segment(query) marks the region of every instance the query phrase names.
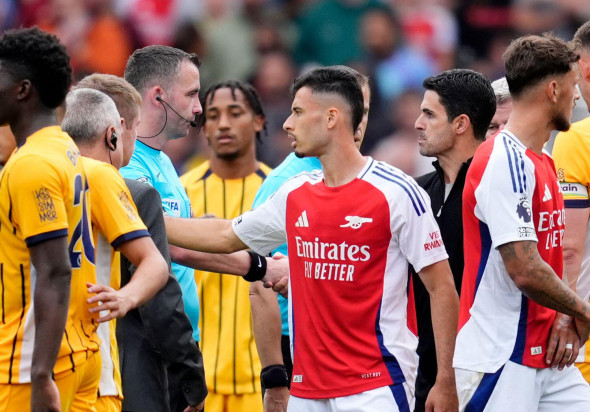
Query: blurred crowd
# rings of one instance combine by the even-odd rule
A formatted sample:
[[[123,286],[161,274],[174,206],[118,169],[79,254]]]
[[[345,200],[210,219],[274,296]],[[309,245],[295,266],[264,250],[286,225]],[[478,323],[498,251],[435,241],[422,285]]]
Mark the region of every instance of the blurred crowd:
[[[292,149],[281,126],[291,110],[289,88],[294,77],[304,70],[321,65],[346,64],[370,76],[372,92],[371,113],[362,152],[399,167],[415,177],[429,171],[430,161],[421,159],[417,149],[414,121],[419,114],[423,79],[442,70],[455,67],[472,68],[494,80],[504,75],[501,56],[510,40],[521,34],[537,34],[548,31],[569,40],[576,28],[590,18],[590,2],[576,0],[144,0],[1,0],[0,5],[0,25],[2,29],[36,25],[57,35],[68,48],[77,80],[94,71],[122,76],[128,56],[137,48],[152,44],[166,44],[197,54],[202,58],[201,81],[203,91],[214,81],[233,79],[249,81],[259,90],[268,122],[268,132],[259,148],[259,159],[273,167],[279,164]],[[180,173],[190,169],[202,159],[205,140],[195,128],[189,138],[168,143],[166,150]]]

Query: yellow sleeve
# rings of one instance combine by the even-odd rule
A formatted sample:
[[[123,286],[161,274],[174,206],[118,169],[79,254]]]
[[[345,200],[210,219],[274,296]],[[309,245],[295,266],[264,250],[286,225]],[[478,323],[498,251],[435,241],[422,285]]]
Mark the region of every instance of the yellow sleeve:
[[[578,131],[572,128],[567,132],[560,132],[556,138],[552,154],[555,164],[556,170],[564,200],[566,208],[585,208],[590,207],[589,193],[590,181],[590,147],[588,147],[588,143]]]
[[[21,233],[28,247],[32,246],[42,241],[68,235],[68,220],[65,203],[70,183],[73,187],[74,182],[69,182],[46,158],[34,156],[24,156],[11,165],[7,178],[8,190],[11,202],[11,219],[14,225]]]
[[[90,189],[92,222],[103,234],[114,248],[125,242],[141,237],[149,236],[149,232],[139,216],[135,205],[121,175],[114,167],[105,163],[96,166],[87,171]]]

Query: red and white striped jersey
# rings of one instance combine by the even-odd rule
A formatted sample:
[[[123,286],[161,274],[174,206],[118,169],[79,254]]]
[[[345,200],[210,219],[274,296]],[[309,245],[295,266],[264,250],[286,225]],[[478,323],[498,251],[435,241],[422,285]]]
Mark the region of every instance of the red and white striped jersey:
[[[409,177],[387,164],[368,158],[366,165],[356,178],[347,184],[337,187],[325,186],[322,171],[300,174],[288,181],[260,207],[235,219],[233,227],[239,238],[251,248],[261,254],[266,254],[287,240],[290,265],[290,295],[294,366],[291,394],[304,398],[330,398],[350,395],[376,388],[406,381],[413,388],[417,369],[416,338],[408,326],[408,261],[418,270],[447,258],[438,227],[432,214],[428,195]]]
[[[465,265],[462,286],[458,334],[454,358],[454,367],[489,373],[494,373],[509,360],[529,367],[546,368],[545,357],[547,340],[556,312],[530,300],[518,289],[508,274],[497,247],[507,243],[522,241],[535,241],[541,257],[561,278],[563,265],[562,240],[565,225],[563,196],[560,191],[552,159],[547,154],[539,155],[526,147],[511,133],[505,129],[495,137],[483,143],[477,150],[467,174],[463,197],[463,212],[465,255]]]

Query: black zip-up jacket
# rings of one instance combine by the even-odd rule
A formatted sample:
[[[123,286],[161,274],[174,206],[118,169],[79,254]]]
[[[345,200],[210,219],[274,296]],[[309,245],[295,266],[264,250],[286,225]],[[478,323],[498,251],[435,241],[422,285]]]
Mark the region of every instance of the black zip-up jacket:
[[[430,196],[433,213],[441,231],[441,236],[448,254],[450,267],[453,275],[457,292],[460,293],[464,265],[463,244],[462,197],[466,174],[471,162],[470,158],[467,162],[463,163],[446,201],[444,199],[445,189],[444,174],[437,160],[433,163],[435,171],[417,178],[417,182]],[[419,276],[413,273],[413,282],[418,328],[419,341],[417,351],[420,357],[416,385],[416,412],[424,411],[426,398],[436,379],[437,369],[435,346],[431,315],[430,297]]]
[[[175,409],[184,410],[183,405],[196,405],[203,401],[207,395],[202,355],[192,336],[193,330],[184,308],[181,289],[176,278],[170,270],[167,283],[150,301],[138,308],[130,311],[125,317],[117,320],[117,338],[119,349],[124,400],[123,411],[170,411],[169,380],[177,384],[174,397]],[[125,179],[140,216],[147,227],[157,247],[170,266],[170,258],[160,197],[157,191],[150,185],[129,179]],[[121,255],[121,287],[129,282],[136,268],[125,257]]]

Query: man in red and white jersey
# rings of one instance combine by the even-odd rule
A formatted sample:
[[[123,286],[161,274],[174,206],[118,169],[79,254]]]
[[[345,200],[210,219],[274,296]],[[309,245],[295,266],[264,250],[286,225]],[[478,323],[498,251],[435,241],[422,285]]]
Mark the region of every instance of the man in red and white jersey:
[[[498,135],[482,144],[477,150],[467,175],[463,197],[463,214],[465,241],[465,267],[462,286],[459,330],[454,357],[460,408],[467,411],[577,411],[590,410],[590,389],[576,368],[550,368],[546,356],[550,331],[558,311],[576,317],[576,324],[570,326],[575,340],[586,341],[590,316],[590,306],[579,298],[561,279],[563,268],[562,240],[565,226],[563,197],[560,191],[552,159],[543,152],[543,145],[549,139],[551,130],[568,130],[572,110],[579,96],[575,88],[577,77],[573,69],[579,57],[566,43],[553,36],[524,36],[513,41],[504,54],[507,80],[513,100],[513,110],[506,126]]]
[[[180,246],[212,252],[228,252],[249,247],[264,256],[287,240],[290,263],[290,319],[292,327],[293,376],[288,411],[413,411],[414,385],[417,365],[416,350],[417,339],[407,325],[408,261],[416,269],[430,293],[439,367],[437,381],[429,396],[426,407],[441,411],[456,411],[458,406],[453,371],[450,364],[454,343],[458,300],[439,229],[433,217],[428,196],[412,179],[393,167],[362,156],[355,145],[355,136],[363,115],[363,97],[358,81],[349,71],[332,67],[316,69],[296,79],[293,86],[294,98],[291,115],[283,126],[293,140],[296,156],[318,156],[322,165],[322,171],[300,174],[289,180],[260,207],[233,220],[209,219],[166,219],[169,241]]]

